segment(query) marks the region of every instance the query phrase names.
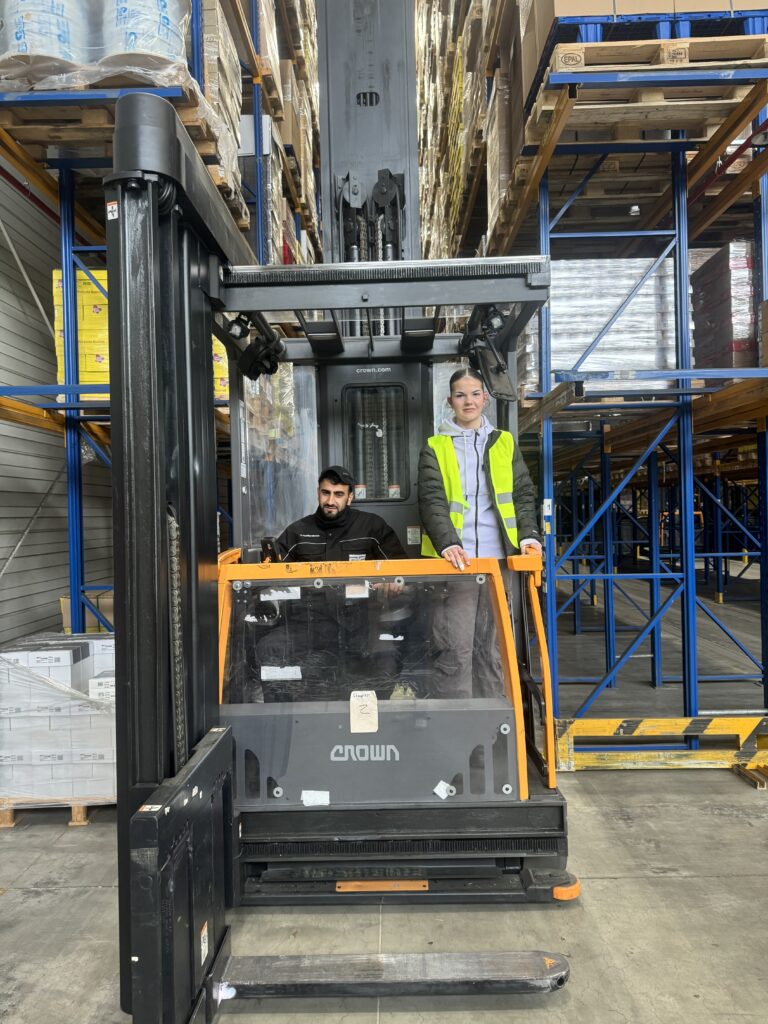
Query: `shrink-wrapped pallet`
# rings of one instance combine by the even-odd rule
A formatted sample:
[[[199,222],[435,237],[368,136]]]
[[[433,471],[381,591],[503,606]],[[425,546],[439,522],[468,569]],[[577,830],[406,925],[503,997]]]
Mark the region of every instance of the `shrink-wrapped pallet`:
[[[0,806],[21,807],[56,802],[87,804],[93,802],[112,802],[115,798],[115,722],[114,699],[91,696],[43,674],[39,669],[8,660],[0,653]],[[107,687],[96,688],[107,695]]]
[[[187,60],[187,44],[190,34],[192,0],[0,0],[0,91],[51,91],[119,86],[182,87],[197,105],[196,118],[208,127],[216,140],[217,162],[228,185],[238,185],[238,123],[241,92],[239,63],[229,31],[213,0],[203,0],[203,89],[191,75]]]
[[[751,242],[737,241],[724,246],[691,275],[694,331],[694,354],[696,367],[725,368],[756,367],[758,360],[755,313],[753,246]]]
[[[624,297],[628,295],[651,265],[651,260],[635,259],[607,260],[553,260],[550,299],[552,370],[572,370],[579,359],[613,316]],[[666,260],[642,287],[593,352],[579,368],[583,371],[632,371],[673,369],[676,365],[674,273],[672,260]],[[535,319],[526,329],[518,349],[518,384],[521,391],[539,390],[539,341]],[[658,390],[671,386],[669,381],[589,381],[586,386],[589,391]]]
[[[488,235],[492,233],[498,216],[502,198],[506,193],[510,178],[510,166],[509,107],[510,99],[508,78],[497,70],[494,76],[494,82],[489,102],[486,127],[487,157],[487,191]]]

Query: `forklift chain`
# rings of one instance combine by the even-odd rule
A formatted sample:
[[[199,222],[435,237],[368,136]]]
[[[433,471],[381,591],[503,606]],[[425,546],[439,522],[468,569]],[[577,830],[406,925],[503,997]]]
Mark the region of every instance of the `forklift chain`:
[[[186,764],[188,759],[188,746],[183,638],[181,607],[180,538],[180,531],[178,523],[173,514],[168,513],[169,564],[170,636],[172,654],[171,661],[174,713],[174,746],[176,773]]]

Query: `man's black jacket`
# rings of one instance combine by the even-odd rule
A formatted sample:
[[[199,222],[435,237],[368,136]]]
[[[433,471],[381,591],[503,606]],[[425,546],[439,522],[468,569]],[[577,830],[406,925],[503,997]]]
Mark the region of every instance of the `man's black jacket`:
[[[277,540],[278,549],[283,561],[333,561],[399,559],[407,557],[394,531],[377,515],[348,507],[335,519],[326,519],[319,510],[289,525]]]

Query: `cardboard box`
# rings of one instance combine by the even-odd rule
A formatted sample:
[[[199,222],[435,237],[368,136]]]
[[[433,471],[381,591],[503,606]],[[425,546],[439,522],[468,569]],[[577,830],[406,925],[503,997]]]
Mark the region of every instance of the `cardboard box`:
[[[4,659],[16,665],[27,667],[29,663],[29,650],[0,650],[0,658]]]
[[[62,626],[64,633],[71,634],[71,609],[70,598],[63,596],[59,598],[62,617]],[[101,627],[98,620],[86,606],[84,624],[86,633],[99,632]],[[98,605],[98,591],[85,591],[86,595],[92,604]]]
[[[88,679],[88,694],[90,698],[114,700],[115,694],[115,680],[114,671],[106,670]]]

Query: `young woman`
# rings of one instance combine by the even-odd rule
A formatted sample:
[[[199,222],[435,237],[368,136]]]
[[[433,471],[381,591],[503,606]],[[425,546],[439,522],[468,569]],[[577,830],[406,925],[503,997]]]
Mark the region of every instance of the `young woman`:
[[[449,402],[454,415],[442,423],[438,434],[429,438],[420,455],[418,474],[420,515],[423,529],[422,555],[443,558],[462,571],[474,557],[503,559],[517,553],[542,553],[536,517],[536,496],[527,468],[511,434],[493,427],[483,412],[489,398],[478,371],[463,368],[451,376]],[[490,603],[482,587],[461,586],[447,596],[434,616],[433,643],[437,649],[435,697],[499,696],[504,690]]]

